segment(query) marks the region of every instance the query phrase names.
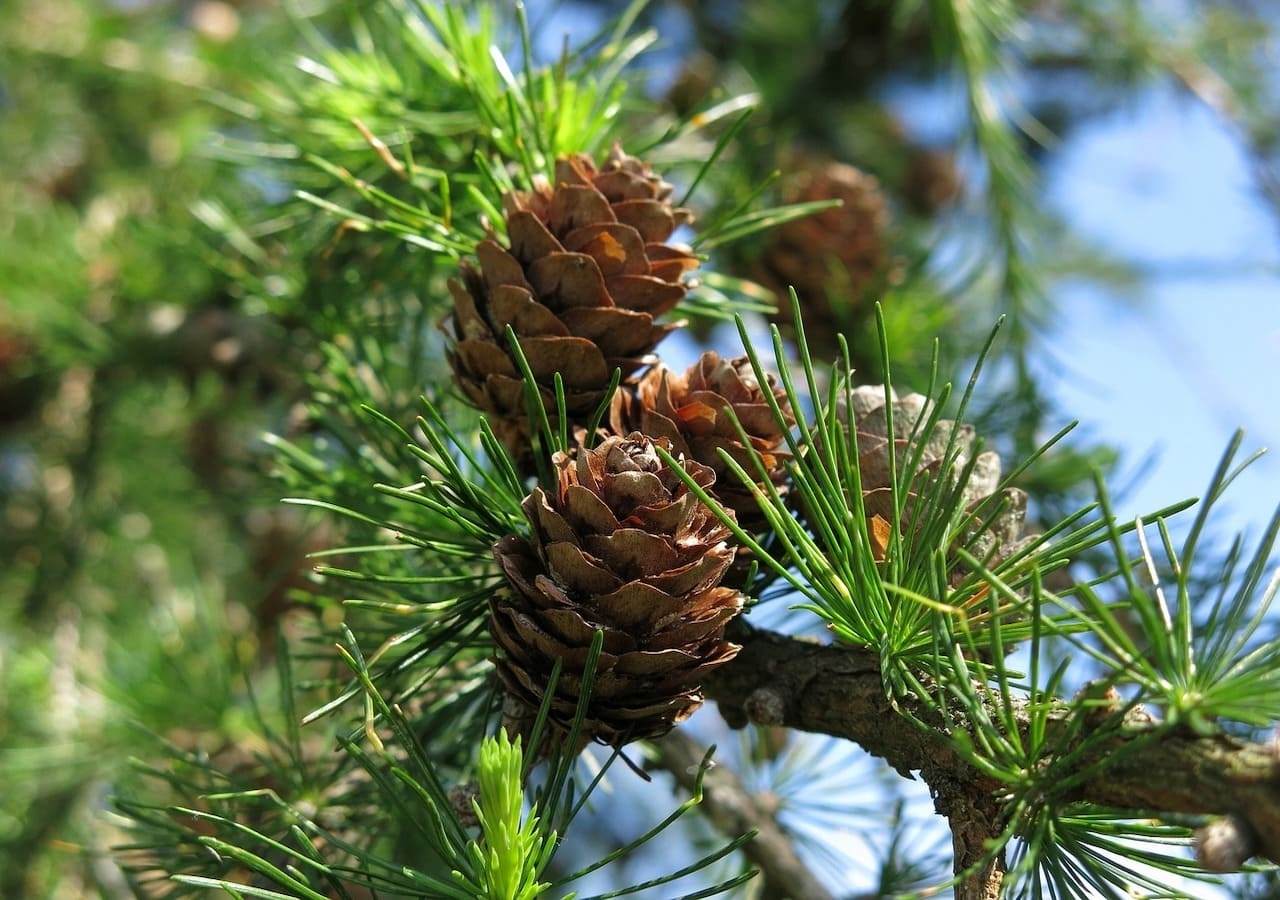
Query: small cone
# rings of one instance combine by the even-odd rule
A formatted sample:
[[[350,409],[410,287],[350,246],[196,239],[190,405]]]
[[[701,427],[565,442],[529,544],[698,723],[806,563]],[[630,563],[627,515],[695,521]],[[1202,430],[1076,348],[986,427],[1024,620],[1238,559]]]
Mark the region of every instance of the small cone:
[[[653,174],[648,166],[615,148],[600,168],[584,155],[561,159],[556,163],[555,184],[504,198],[507,246],[489,238],[477,245],[477,264],[464,263],[459,278],[449,282],[455,306],[446,324],[453,340],[447,356],[465,397],[489,416],[495,431],[518,459],[527,463],[530,434],[519,367],[505,335],[508,326],[515,332],[550,415],[555,415],[554,377],[558,372],[563,380],[567,413],[573,426],[582,426],[603,400],[615,368],[626,378],[653,362],[652,350],[675,326],[656,322],[687,294],[683,276],[698,265],[690,249],[667,243],[677,226],[690,220],[689,211],[672,206],[670,185]]]
[[[887,234],[890,223],[889,205],[877,179],[849,165],[833,162],[800,171],[784,188],[784,199],[788,204],[840,200],[842,205],[778,226],[762,256],[762,280],[784,298],[789,287],[796,288],[811,341],[824,351],[835,346],[834,334],[845,332],[871,307],[876,290],[886,282],[891,270]]]
[[[632,391],[620,392],[614,399],[610,423],[617,434],[633,430],[669,441],[679,452],[716,471],[716,497],[735,514],[746,530],[761,530],[766,521],[753,494],[721,458],[721,448],[750,475],[758,472],[749,450],[757,452],[773,483],[782,491],[788,454],[784,446],[784,431],[778,425],[747,356],[727,360],[709,350],[681,376],[660,365],[647,372]],[[766,387],[790,424],[794,422],[787,397],[771,374]],[[729,412],[736,415],[750,443],[744,444]]]
[[[863,385],[851,391],[864,503],[872,528],[872,541],[881,556],[887,553],[894,513],[889,453],[888,422],[884,385]],[[905,500],[901,530],[908,532],[917,501],[922,502],[943,464],[948,444],[955,433],[954,473],[959,476],[972,458],[976,437],[972,426],[940,418],[920,454],[913,495]],[[1002,491],[1003,507],[990,523],[983,518],[980,534],[971,534],[970,552],[992,566],[1017,552],[1031,538],[1023,536],[1027,497],[1020,489],[1007,488]],[[914,393],[901,396],[891,391],[890,396],[893,404],[894,458],[900,472],[910,461],[931,409],[927,397]],[[962,502],[966,510],[974,509],[1000,490],[1002,464],[998,452],[981,451],[963,489]],[[838,415],[847,422],[847,411],[839,409]]]
[[[550,706],[550,722],[562,733],[570,727],[581,688],[581,678],[596,629],[603,631],[603,643],[584,727],[584,737],[612,745],[662,735],[693,713],[704,701],[699,685],[705,674],[733,659],[740,648],[724,639],[725,624],[742,610],[743,595],[719,585],[734,556],[725,528],[656,454],[655,444],[670,450],[669,443],[637,434],[607,437],[597,448],[557,455],[558,485],[549,493],[537,487],[523,502],[532,530],[530,539],[508,536],[495,545],[494,554],[506,577],[507,588],[492,600],[490,626],[499,650],[497,668],[507,692],[504,714],[510,729],[525,731],[545,698],[554,661],[563,665]],[[710,469],[685,459],[682,467],[700,486],[711,487],[715,477]]]
[[[690,116],[706,101],[716,87],[720,77],[720,64],[715,57],[704,51],[698,50],[687,58],[666,93],[664,97],[678,116]]]
[[[945,151],[926,148],[917,148],[910,153],[902,183],[902,193],[911,209],[920,215],[935,215],[958,198],[963,188],[963,183],[953,155]]]

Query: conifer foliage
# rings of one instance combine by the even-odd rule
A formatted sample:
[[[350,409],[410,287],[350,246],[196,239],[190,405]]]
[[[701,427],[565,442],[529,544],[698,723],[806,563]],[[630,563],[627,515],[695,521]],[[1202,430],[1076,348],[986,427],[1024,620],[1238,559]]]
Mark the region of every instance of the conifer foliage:
[[[267,439],[275,492],[304,514],[308,572],[289,564],[254,630],[279,637],[244,650],[232,621],[202,649],[229,644],[238,677],[218,681],[220,724],[198,734],[146,713],[145,677],[132,682],[133,765],[112,775],[111,861],[135,896],[488,899],[851,896],[850,867],[874,859],[867,897],[1197,897],[1245,869],[1270,879],[1280,856],[1280,641],[1266,614],[1280,587],[1274,555],[1280,512],[1253,544],[1214,541],[1215,507],[1245,465],[1237,435],[1199,500],[1178,500],[1128,522],[1116,517],[1098,454],[1067,445],[1030,365],[1043,287],[1034,276],[1029,156],[987,84],[1030,12],[1008,3],[935,2],[839,20],[861,36],[786,78],[776,46],[831,28],[816,3],[746,3],[731,35],[697,3],[687,17],[732,62],[679,103],[656,101],[642,64],[661,37],[643,0],[627,4],[598,33],[556,45],[523,4],[394,1],[293,13],[306,55],[287,72],[268,60],[254,79],[206,91],[229,118],[214,142],[254,179],[291,188],[287,200],[192,207],[218,237],[217,331],[207,355],[231,360],[242,316],[269,318],[279,354],[257,353],[227,383],[274,399]],[[880,113],[859,115],[860,146],[881,148],[875,174],[811,151],[766,151],[792,171],[761,171],[762,145],[821,143],[828,123],[806,121],[813,102],[841,111],[842,91],[869,91],[894,47],[915,69],[951,74],[965,91],[981,219],[974,272],[939,274],[920,216],[942,215],[959,189],[949,180],[922,202],[914,160],[954,156],[914,145]],[[0,323],[0,391],[25,391],[33,346]],[[1053,4],[1077,29],[1099,29],[1098,12]],[[740,747],[717,761],[713,739]]]
[[[829,306],[833,293],[856,305],[888,285],[884,195],[873,178],[847,166],[827,166],[782,207],[758,209],[757,193],[693,231],[688,199],[701,184],[716,193],[716,160],[730,151],[746,116],[718,126],[710,153],[687,172],[685,197],[629,144],[672,158],[695,133],[754,101],[730,99],[645,138],[591,120],[626,97],[619,66],[646,42],[627,31],[635,12],[570,62],[540,69],[520,15],[522,72],[510,66],[480,19],[426,5],[427,45],[450,61],[434,75],[465,87],[464,111],[476,115],[481,180],[467,185],[477,221],[461,224],[462,208],[437,213],[425,188],[415,202],[355,181],[361,210],[321,206],[449,258],[445,326],[452,387],[426,386],[425,415],[405,424],[367,404],[352,417],[344,474],[296,443],[279,443],[288,465],[305,472],[320,495],[301,499],[382,533],[375,544],[333,548],[356,564],[322,570],[332,585],[352,585],[338,647],[348,673],[314,681],[320,705],[304,720],[338,722],[349,706],[361,725],[332,732],[350,762],[313,802],[324,808],[341,782],[349,821],[323,823],[273,793],[291,827],[175,808],[175,825],[125,804],[142,828],[181,830],[184,815],[216,827],[183,836],[241,867],[210,877],[161,849],[159,861],[182,884],[269,896],[349,896],[347,885],[421,897],[532,898],[554,893],[648,841],[701,801],[702,765],[691,800],[634,842],[573,873],[553,863],[574,838],[572,823],[616,761],[653,748],[703,706],[706,693],[764,727],[790,726],[860,739],[900,771],[920,770],[953,832],[954,872],[934,882],[963,898],[1181,890],[1165,876],[1199,878],[1222,863],[1206,850],[1200,863],[1151,848],[1188,837],[1181,820],[1137,826],[1140,815],[1234,813],[1252,843],[1235,856],[1278,856],[1272,801],[1243,798],[1254,747],[1225,736],[1277,718],[1262,660],[1277,652],[1266,638],[1221,644],[1261,586],[1274,527],[1229,605],[1216,607],[1199,641],[1185,595],[1170,640],[1160,637],[1160,617],[1174,627],[1153,562],[1154,608],[1131,570],[1126,534],[1143,538],[1145,523],[1117,523],[1105,496],[1026,535],[1027,495],[1013,483],[1064,435],[1060,434],[1010,471],[964,420],[996,334],[977,350],[978,366],[955,407],[935,352],[925,395],[892,387],[887,317],[876,307],[882,384],[861,384]],[[766,368],[746,326],[750,289],[712,271],[720,317],[736,316],[743,350],[736,358],[708,351],[682,374],[660,361],[660,342],[683,324],[675,311],[707,312],[691,299],[708,235],[719,245],[773,227],[771,277],[794,289],[783,306],[799,361],[790,364],[782,331],[771,329],[776,371]],[[761,835],[732,833],[695,863],[603,896],[653,890],[703,871],[710,879],[687,897],[740,889],[762,868],[772,896],[826,896],[810,874],[786,874],[798,861],[769,809],[754,807]],[[780,634],[761,637],[741,587],[792,600],[837,640],[821,652]],[[1062,693],[1065,662],[1048,675],[1040,662],[1051,640],[1083,651],[1098,665],[1095,686],[1071,700]],[[1178,743],[1172,793],[1157,785],[1126,788],[1134,762],[1159,756],[1170,742]],[[472,174],[460,159],[414,157],[413,166],[444,166],[433,178],[446,198]],[[1117,616],[1133,608],[1158,654],[1148,663]],[[863,659],[873,679],[816,703],[804,693],[844,683]],[[382,807],[383,827],[419,830],[384,846],[359,809]],[[815,323],[836,358],[814,361],[805,326]],[[385,142],[368,141],[394,173],[410,171]],[[407,865],[395,854],[423,843],[432,865]],[[593,743],[609,749],[592,776],[579,763]],[[548,110],[585,119],[555,131],[544,118]],[[1186,586],[1191,550],[1169,565]],[[1216,684],[1189,661],[1206,650]],[[1022,646],[1030,671],[1014,673],[1010,653]],[[1153,514],[1168,548],[1167,520],[1177,506]],[[1164,720],[1144,718],[1141,703],[1164,706]],[[455,393],[482,415],[474,420],[448,398]],[[744,581],[737,554],[763,577]],[[1089,567],[1089,578],[1066,577],[1067,566]],[[1214,793],[1205,778],[1240,785]],[[722,868],[741,849],[747,866]],[[766,643],[775,659],[750,659]]]

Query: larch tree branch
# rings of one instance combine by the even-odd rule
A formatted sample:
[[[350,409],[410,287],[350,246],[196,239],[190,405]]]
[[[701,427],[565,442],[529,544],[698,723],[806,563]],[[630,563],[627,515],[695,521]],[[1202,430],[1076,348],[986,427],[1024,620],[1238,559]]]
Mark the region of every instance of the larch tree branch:
[[[981,804],[997,795],[1001,787],[954,753],[945,735],[918,727],[894,709],[885,692],[876,655],[853,647],[824,645],[739,624],[732,638],[744,646],[736,660],[714,673],[704,686],[731,726],[749,722],[752,695],[769,690],[781,704],[781,723],[791,728],[849,739],[883,760],[905,777],[920,777],[931,787],[938,811],[972,834],[973,815],[956,804]],[[1254,854],[1280,863],[1280,748],[1221,735],[1203,736],[1171,732],[1153,736],[1154,720],[1139,711],[1131,714],[1125,727],[1081,761],[1082,769],[1103,758],[1110,760],[1100,774],[1080,784],[1068,798],[1147,813],[1231,815],[1249,825],[1255,839]]]

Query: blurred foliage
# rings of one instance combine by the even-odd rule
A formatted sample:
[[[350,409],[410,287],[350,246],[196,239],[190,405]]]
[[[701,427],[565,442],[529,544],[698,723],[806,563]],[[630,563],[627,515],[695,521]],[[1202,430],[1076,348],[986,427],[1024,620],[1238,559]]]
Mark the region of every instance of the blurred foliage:
[[[254,433],[286,414],[285,377],[258,364],[271,326],[246,304],[222,266],[220,242],[191,215],[197,203],[214,193],[228,204],[259,202],[258,192],[207,153],[209,135],[227,117],[201,98],[207,90],[247,77],[246,61],[228,28],[249,28],[257,13],[219,4],[108,5],[62,1],[5,3],[0,20],[0,336],[0,388],[4,411],[0,433],[0,677],[0,778],[9,786],[0,802],[0,896],[119,893],[120,875],[102,861],[110,837],[101,824],[106,787],[151,733],[181,744],[235,740],[246,731],[239,701],[244,664],[264,654],[258,624],[296,562],[300,522],[269,511],[252,450]]]
[[[297,683],[319,705],[350,677],[334,667],[329,638],[346,622],[390,648],[373,664],[413,685],[414,618],[377,587],[316,574],[305,554],[341,545],[349,532],[311,511],[274,504],[286,492],[364,510],[380,523],[398,509],[388,496],[367,497],[402,447],[359,408],[365,402],[406,423],[424,390],[446,405],[451,423],[472,421],[443,390],[439,318],[453,261],[494,217],[483,160],[520,155],[505,125],[477,114],[471,77],[492,70],[487,43],[521,47],[515,16],[495,15],[475,43],[441,53],[442,34],[406,0],[301,5],[260,0],[9,0],[0,9],[0,595],[0,897],[127,896],[138,887],[106,852],[123,834],[106,801],[117,782],[157,779],[127,762],[168,749],[180,762],[158,781],[175,791],[247,790],[267,779],[296,801],[319,793],[294,764],[286,712],[276,640],[282,631],[299,643]],[[1133,2],[997,3],[975,18],[972,3],[728,1],[650,4],[613,63],[642,83],[577,123],[588,133],[549,129],[538,139],[599,148],[616,136],[649,149],[683,187],[702,178],[692,202],[702,222],[726,227],[741,210],[787,202],[791,176],[816,159],[852,163],[879,179],[892,217],[884,238],[892,263],[878,296],[847,297],[851,353],[868,382],[882,375],[870,300],[881,299],[897,379],[926,382],[937,334],[943,371],[957,371],[975,355],[996,312],[1019,324],[982,397],[981,427],[1026,454],[1059,419],[1027,364],[1061,278],[1133,282],[1134,274],[1035,210],[1035,176],[1058,136],[1166,78],[1232,120],[1254,161],[1260,190],[1280,206],[1271,29],[1247,4],[1209,3],[1181,30]],[[1078,499],[1091,466],[1113,464],[1113,450],[1080,442],[1051,452],[1023,481],[1048,522]],[[763,296],[725,275],[759,278],[773,232],[708,248],[707,295]],[[554,59],[566,24],[606,22],[622,3],[529,3],[533,45]],[[953,125],[925,130],[885,102],[887,90],[904,86],[963,96]],[[468,687],[473,702],[442,720],[486,722],[488,698],[471,676],[485,649],[472,647],[442,676]],[[896,817],[881,876],[884,885],[917,884],[934,867],[905,858]],[[306,753],[321,756],[340,729],[330,716],[307,732]],[[433,746],[434,758],[462,771],[467,751]],[[428,698],[413,720],[423,732],[440,724]],[[741,126],[713,168],[702,168],[734,123]],[[608,31],[580,42],[584,58],[608,43]],[[368,813],[367,784],[341,800]],[[1005,81],[1017,73],[1028,86],[1009,104]],[[345,528],[376,543],[383,532],[363,522]],[[1064,71],[1081,81],[1077,92],[1054,87]],[[830,848],[818,847],[824,867],[840,871]],[[440,603],[442,591],[423,588],[422,604]]]

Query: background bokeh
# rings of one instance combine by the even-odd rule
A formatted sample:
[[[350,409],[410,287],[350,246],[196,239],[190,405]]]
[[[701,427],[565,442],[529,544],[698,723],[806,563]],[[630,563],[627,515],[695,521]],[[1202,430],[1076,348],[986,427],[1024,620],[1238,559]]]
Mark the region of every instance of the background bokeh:
[[[293,200],[296,189],[323,191],[329,176],[301,163],[299,149],[366,166],[370,150],[349,119],[377,114],[447,150],[449,97],[424,114],[415,79],[374,65],[335,70],[347,93],[308,63],[322,42],[363,50],[370,37],[351,23],[377,4],[202,0],[7,0],[0,20],[0,897],[128,896],[136,889],[107,853],[120,835],[109,800],[136,758],[164,746],[195,755],[258,747],[245,687],[273,663],[277,639],[333,612],[309,596],[309,553],[337,542],[330,521],[277,505],[283,494],[265,432],[309,438],[323,431],[314,384],[333,367],[322,347],[361,345],[361,299],[420,314],[422,360],[439,362],[438,299],[426,295],[440,274],[403,245],[348,233],[338,219]],[[1018,152],[1031,166],[1028,258],[1039,274],[1025,343],[995,364],[983,411],[1002,447],[1022,451],[1073,418],[1082,422],[1063,464],[1042,482],[1045,509],[1078,496],[1090,461],[1104,465],[1126,516],[1198,493],[1234,429],[1246,427],[1248,448],[1280,442],[1280,200],[1277,11],[1267,2],[1042,2],[1015,4],[1026,23],[993,83],[1020,125]],[[652,3],[639,20],[662,38],[633,68],[654,116],[670,116],[686,89],[712,98],[758,91],[762,110],[706,188],[722,204],[777,167],[786,177],[818,158],[853,164],[879,178],[895,216],[889,252],[911,261],[912,278],[883,297],[895,320],[894,356],[916,375],[938,335],[949,367],[962,374],[983,334],[1010,303],[986,254],[991,241],[990,174],[972,133],[964,86],[942,50],[929,45],[930,4],[676,1]],[[824,872],[854,895],[875,896],[889,831],[855,824],[891,808],[877,764],[829,741],[802,741],[764,765],[745,742],[735,759],[760,788],[779,796]],[[623,3],[531,1],[536,53],[548,59],[610,21]],[[1266,457],[1247,472],[1227,500],[1223,531],[1262,528],[1280,497],[1280,458]],[[941,155],[961,189],[954,200],[913,208],[902,161],[927,150]],[[607,851],[654,814],[637,785],[619,787],[629,815],[600,815],[594,839]],[[736,353],[737,331],[722,322],[673,337],[663,351],[676,367],[709,346]],[[767,235],[715,256],[711,268],[755,278]],[[930,829],[903,825],[916,856],[947,858]],[[869,302],[850,303],[857,348],[870,345]],[[709,738],[725,730],[708,713],[696,725]],[[927,814],[927,798],[908,792],[903,806]],[[814,778],[817,758],[839,776]],[[673,837],[653,852],[679,855]]]

